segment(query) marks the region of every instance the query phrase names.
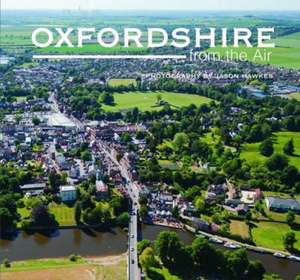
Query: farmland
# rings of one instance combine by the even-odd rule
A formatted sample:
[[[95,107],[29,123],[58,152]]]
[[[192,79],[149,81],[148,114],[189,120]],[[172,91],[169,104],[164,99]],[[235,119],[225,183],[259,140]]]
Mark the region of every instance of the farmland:
[[[114,93],[115,105],[113,106],[103,105],[103,109],[107,111],[118,112],[116,111],[129,110],[135,107],[142,111],[149,111],[160,110],[164,107],[157,105],[157,99],[159,95],[163,101],[168,103],[172,106],[180,107],[187,106],[194,104],[198,106],[205,103],[208,103],[213,100],[206,97],[190,94],[184,94],[172,92],[156,91],[158,92],[130,92],[122,94],[120,93]]]
[[[278,132],[273,135],[274,147],[274,152],[281,153],[283,153],[283,147],[288,140],[292,138],[294,141],[295,148],[295,152],[293,156],[288,156],[291,165],[293,165],[299,169],[300,169],[300,146],[297,144],[300,143],[300,132]],[[250,144],[245,144],[243,147],[241,154],[241,158],[245,159],[250,162],[264,162],[267,158],[264,156],[260,154],[259,149],[260,143],[252,143]]]
[[[211,48],[207,51],[210,53],[215,53],[220,54],[221,57],[225,57],[226,52],[236,52],[240,54],[245,52],[247,55],[247,60],[254,63],[265,64],[270,64],[272,65],[295,69],[300,69],[300,47],[291,47],[277,46],[271,49],[259,49],[254,47],[252,48],[248,48],[244,46],[241,46],[237,48],[231,47],[223,48],[219,46],[215,48]],[[270,61],[260,59],[255,57],[255,55],[258,50],[262,53],[264,52],[271,52]]]

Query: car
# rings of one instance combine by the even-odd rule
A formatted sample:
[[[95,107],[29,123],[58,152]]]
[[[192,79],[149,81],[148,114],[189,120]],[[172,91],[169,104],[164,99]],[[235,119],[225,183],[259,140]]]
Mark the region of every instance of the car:
[[[131,263],[134,264],[134,260],[132,258]]]
[[[219,244],[223,244],[224,243],[223,240],[219,239],[215,237],[211,237],[210,239],[209,237],[209,241],[213,243]]]
[[[280,258],[286,258],[286,255],[280,252],[276,252],[272,255],[275,257]]]
[[[131,248],[131,252],[135,251],[134,250],[134,248]]]
[[[132,233],[131,238],[134,238],[134,234],[133,235]]]
[[[300,262],[300,257],[293,255],[291,255],[287,257],[289,260],[296,261]]]
[[[224,247],[232,249],[238,249],[242,247],[239,245],[239,244],[227,242],[227,243],[224,244]]]

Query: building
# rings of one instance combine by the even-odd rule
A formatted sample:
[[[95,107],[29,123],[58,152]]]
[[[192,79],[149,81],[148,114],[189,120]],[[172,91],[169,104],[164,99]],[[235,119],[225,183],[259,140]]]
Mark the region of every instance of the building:
[[[96,198],[100,200],[101,199],[108,199],[109,197],[109,190],[107,185],[101,180],[97,180],[96,183]]]
[[[68,202],[76,200],[77,196],[77,191],[75,186],[71,186],[71,185],[69,186],[60,186],[60,197],[63,203],[64,202]]]
[[[242,190],[241,193],[241,202],[245,203],[246,204],[253,204],[257,201],[256,200],[260,199],[262,195],[260,189],[257,189],[253,190]]]
[[[42,193],[43,193],[44,189],[45,189],[46,185],[45,183],[36,183],[32,184],[27,184],[20,186],[20,190],[21,190],[23,194],[25,194],[29,196],[33,196],[38,195]]]
[[[265,201],[268,209],[275,212],[283,212],[292,211],[298,214],[300,214],[300,202],[294,199],[288,199],[277,197],[269,196],[271,197],[266,197]]]

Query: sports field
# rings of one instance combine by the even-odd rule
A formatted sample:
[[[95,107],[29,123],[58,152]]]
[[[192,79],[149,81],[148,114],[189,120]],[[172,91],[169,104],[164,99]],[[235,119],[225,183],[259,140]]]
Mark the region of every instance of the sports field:
[[[121,79],[111,79],[108,81],[108,85],[111,87],[125,86],[129,86],[131,85],[136,86],[137,84],[136,80],[134,79],[125,79],[119,78]]]
[[[277,132],[279,133],[275,133],[273,138],[274,140],[274,152],[280,153],[283,154],[283,148],[286,143],[292,138],[294,142],[295,152],[293,156],[288,156],[290,164],[295,166],[296,167],[300,170],[300,132]],[[241,154],[241,158],[245,159],[250,162],[263,162],[267,159],[265,156],[261,155],[259,151],[259,147],[261,143],[259,142],[259,143],[244,144]]]
[[[205,103],[208,103],[213,100],[206,97],[190,94],[185,94],[173,92],[157,91],[155,92],[138,92],[118,93],[114,93],[115,105],[111,106],[103,105],[103,110],[114,112],[133,109],[135,107],[142,111],[149,111],[160,110],[164,107],[157,105],[157,100],[160,95],[162,101],[169,103],[171,106],[180,107],[188,106],[192,104],[198,106]]]

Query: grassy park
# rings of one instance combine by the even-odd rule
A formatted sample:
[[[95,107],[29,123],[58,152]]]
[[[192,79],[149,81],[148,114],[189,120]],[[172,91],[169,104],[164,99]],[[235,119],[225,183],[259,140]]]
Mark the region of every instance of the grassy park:
[[[274,145],[274,152],[281,153],[283,153],[283,148],[286,143],[292,138],[294,141],[295,148],[295,152],[293,156],[288,156],[291,165],[293,165],[299,169],[300,171],[300,146],[297,144],[300,143],[300,132],[276,132],[278,133],[274,133],[273,137]],[[243,148],[241,154],[241,158],[246,160],[250,162],[263,162],[268,158],[260,154],[259,150],[260,142],[257,143],[252,143],[243,145]]]
[[[102,105],[104,110],[114,112],[133,109],[134,107],[138,107],[142,111],[156,111],[160,110],[164,107],[159,105],[157,103],[158,96],[160,96],[162,101],[166,102],[175,107],[181,107],[188,106],[192,104],[198,106],[205,103],[208,103],[213,100],[206,97],[190,94],[185,94],[173,92],[158,91],[156,92],[130,92],[122,94],[122,93],[114,93],[115,106]]]

